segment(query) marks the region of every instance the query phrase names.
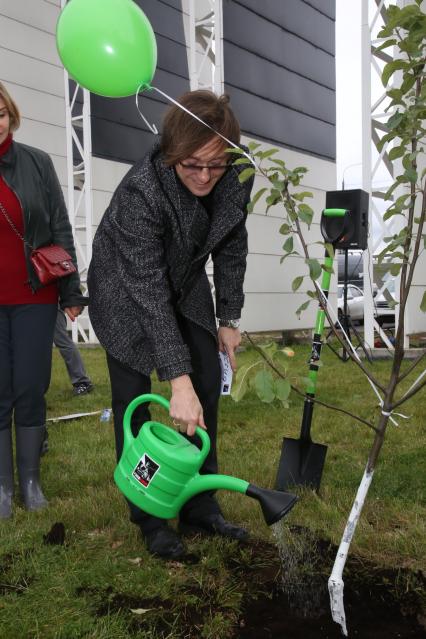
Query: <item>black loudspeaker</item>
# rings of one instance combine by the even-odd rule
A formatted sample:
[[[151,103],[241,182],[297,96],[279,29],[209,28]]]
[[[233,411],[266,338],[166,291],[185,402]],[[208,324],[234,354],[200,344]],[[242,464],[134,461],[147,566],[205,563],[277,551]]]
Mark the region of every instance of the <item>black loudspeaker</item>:
[[[326,209],[330,209],[334,208],[345,209],[349,211],[346,222],[347,230],[343,236],[334,244],[334,248],[342,250],[349,249],[353,249],[366,250],[368,241],[368,218],[369,196],[366,192],[360,189],[352,189],[354,190],[331,191],[326,193]],[[330,217],[324,220],[325,224],[335,225],[339,223],[338,219]],[[330,227],[328,235],[333,236],[335,231]]]

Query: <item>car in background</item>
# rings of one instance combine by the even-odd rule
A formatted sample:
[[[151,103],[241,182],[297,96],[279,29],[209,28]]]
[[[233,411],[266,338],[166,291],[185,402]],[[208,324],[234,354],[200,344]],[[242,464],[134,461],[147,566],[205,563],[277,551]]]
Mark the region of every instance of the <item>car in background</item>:
[[[364,295],[362,290],[357,286],[353,284],[347,284],[347,314],[351,320],[363,321],[364,315]],[[337,300],[338,318],[342,322],[344,310],[344,284],[338,284],[338,296]]]
[[[395,311],[390,302],[395,298],[395,282],[392,280],[387,283],[386,291],[377,295],[377,286],[373,293],[374,317],[380,325],[387,324],[393,324],[395,320]],[[364,318],[364,295],[362,290],[357,286],[353,284],[347,284],[347,309],[349,318],[353,321],[357,321],[362,322]],[[338,295],[337,304],[339,321],[343,319],[344,292],[344,284],[338,284]]]

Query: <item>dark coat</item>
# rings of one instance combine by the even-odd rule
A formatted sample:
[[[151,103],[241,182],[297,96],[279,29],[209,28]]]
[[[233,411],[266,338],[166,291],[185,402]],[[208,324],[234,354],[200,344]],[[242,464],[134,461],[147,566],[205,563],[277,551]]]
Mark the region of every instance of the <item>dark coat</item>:
[[[207,215],[199,199],[185,188],[177,176],[173,167],[165,167],[158,144],[128,172],[116,190],[95,235],[88,279],[90,301],[89,314],[98,339],[112,356],[147,376],[155,368],[161,380],[174,378],[192,371],[188,348],[184,343],[178,327],[176,311],[217,336],[213,302],[209,283],[204,267],[210,253],[214,263],[214,281],[216,293],[216,316],[225,319],[239,318],[244,301],[243,286],[247,255],[246,206],[249,201],[252,179],[240,185],[237,174],[245,166],[231,167],[214,188],[208,234],[201,247],[196,244],[198,221]]]
[[[70,254],[76,267],[77,263],[71,226],[61,188],[51,158],[44,151],[13,141],[11,147],[0,159],[0,173],[5,182],[17,196],[22,208],[24,224],[25,250],[26,265],[30,284],[33,290],[39,289],[42,285],[38,279],[30,260],[31,248],[38,248],[52,244],[59,244]],[[81,295],[79,275],[78,271],[58,281],[60,304],[62,308],[85,305],[88,300]]]

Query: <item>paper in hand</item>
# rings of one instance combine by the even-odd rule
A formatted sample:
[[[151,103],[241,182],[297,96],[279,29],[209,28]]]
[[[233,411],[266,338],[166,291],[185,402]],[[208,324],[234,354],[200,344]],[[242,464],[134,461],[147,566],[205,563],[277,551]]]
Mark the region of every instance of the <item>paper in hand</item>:
[[[221,368],[221,395],[230,395],[231,391],[232,379],[233,373],[230,362],[228,354],[224,352],[219,351],[220,364]]]

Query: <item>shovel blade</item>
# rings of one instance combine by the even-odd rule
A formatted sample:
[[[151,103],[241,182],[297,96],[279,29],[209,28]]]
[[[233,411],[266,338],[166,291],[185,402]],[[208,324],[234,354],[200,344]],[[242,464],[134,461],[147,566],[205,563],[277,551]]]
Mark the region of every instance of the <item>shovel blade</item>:
[[[327,446],[315,443],[311,441],[307,442],[300,439],[284,438],[283,441],[281,455],[277,474],[276,485],[276,489],[282,491],[286,491],[292,486],[304,486],[318,491],[320,486],[327,450]]]

